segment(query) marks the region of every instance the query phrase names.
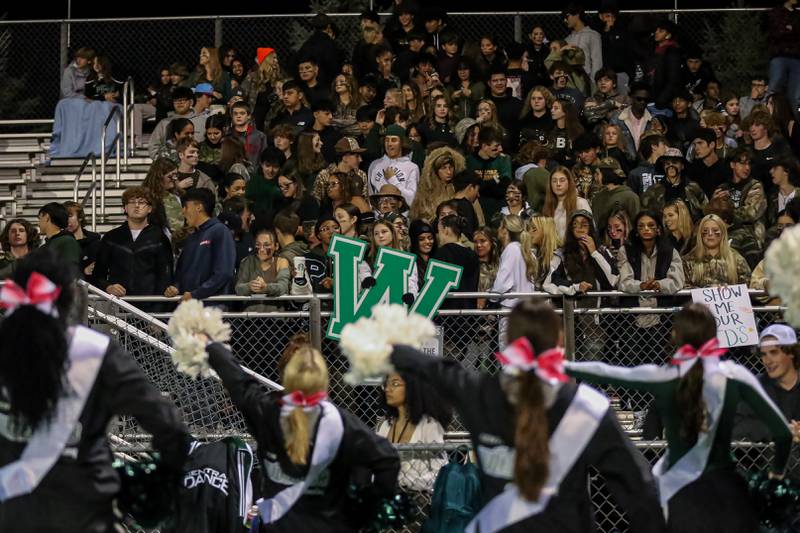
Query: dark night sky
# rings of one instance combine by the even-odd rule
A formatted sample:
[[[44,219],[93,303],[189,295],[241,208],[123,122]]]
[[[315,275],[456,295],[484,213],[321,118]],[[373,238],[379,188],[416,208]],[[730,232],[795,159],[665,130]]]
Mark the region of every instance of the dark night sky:
[[[132,3],[120,2],[100,3],[88,0],[72,0],[72,18],[129,17],[145,17],[156,16],[160,17],[198,15],[218,15],[278,13],[292,13],[308,11],[309,2],[305,0],[299,2],[267,1],[257,2],[205,3],[166,2],[158,4],[156,8],[145,7],[157,4],[140,2]],[[16,1],[6,8],[7,18],[11,20],[65,18],[67,14],[67,0],[59,0],[43,9],[41,3]],[[559,10],[565,5],[565,1],[543,0],[536,2],[534,8],[530,1],[523,2],[519,0],[492,0],[492,11],[506,11]],[[623,9],[661,9],[674,7],[674,0],[651,0],[645,3],[628,0],[619,0],[619,6]],[[678,7],[708,8],[731,7],[737,3],[731,0],[678,0]],[[441,2],[440,4],[453,10],[464,11],[489,11],[480,8],[483,3],[471,1],[458,3],[454,10],[451,2]],[[772,7],[776,2],[769,0],[748,0],[747,6]],[[589,9],[595,9],[600,3],[596,1],[585,1],[584,5]]]

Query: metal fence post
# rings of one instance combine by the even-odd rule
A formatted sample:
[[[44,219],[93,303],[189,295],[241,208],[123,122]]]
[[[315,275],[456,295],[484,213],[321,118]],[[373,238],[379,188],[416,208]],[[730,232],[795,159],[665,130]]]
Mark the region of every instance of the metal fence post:
[[[217,17],[214,21],[214,37],[215,47],[219,49],[222,45],[223,41],[223,22],[221,18]]]
[[[309,302],[309,330],[311,343],[314,348],[321,350],[322,336],[321,302],[319,298],[313,295]]]
[[[58,74],[60,79],[61,75],[68,65],[69,59],[69,21],[62,21],[60,25],[60,70]]]
[[[563,306],[563,320],[564,344],[567,360],[574,360],[575,354],[575,319],[574,312],[576,299],[565,296],[562,298]]]
[[[522,41],[522,23],[520,14],[516,14],[514,17],[514,40],[519,43],[523,42]]]

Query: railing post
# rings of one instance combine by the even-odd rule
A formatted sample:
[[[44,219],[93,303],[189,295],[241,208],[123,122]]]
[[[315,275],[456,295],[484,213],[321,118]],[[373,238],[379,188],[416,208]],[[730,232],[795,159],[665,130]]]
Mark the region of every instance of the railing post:
[[[97,206],[97,198],[96,175],[96,158],[92,155],[92,179],[91,183],[92,191],[92,231],[96,233]]]
[[[215,47],[219,49],[222,45],[223,41],[223,22],[221,18],[217,17],[214,21],[214,37]]]
[[[116,137],[115,147],[116,155],[115,165],[116,179],[116,185],[118,189],[121,187],[121,169],[120,167],[121,161],[120,144],[121,146],[120,131],[120,119],[123,118],[118,116],[116,119],[116,125],[115,129]],[[105,221],[105,211],[103,215]]]
[[[309,302],[309,330],[311,343],[314,348],[321,350],[322,334],[321,303],[320,299],[316,296],[312,296]]]
[[[60,70],[58,74],[59,79],[69,63],[69,32],[70,30],[68,21],[62,21],[60,27]]]
[[[103,127],[101,132],[100,171],[100,186],[101,190],[100,199],[100,208],[101,216],[104,216],[105,212],[105,190],[106,150],[105,143],[106,139],[107,121]]]
[[[522,25],[521,16],[518,12],[514,17],[514,40],[519,43],[523,42],[522,41]]]
[[[576,299],[565,296],[562,298],[564,342],[564,347],[566,354],[567,360],[574,360],[575,356],[575,317],[574,312]]]
[[[122,142],[126,166],[127,164],[127,159],[128,141],[127,137],[129,129],[131,126],[128,120],[128,108],[129,102],[128,98],[130,78],[127,79],[123,86],[123,138]]]

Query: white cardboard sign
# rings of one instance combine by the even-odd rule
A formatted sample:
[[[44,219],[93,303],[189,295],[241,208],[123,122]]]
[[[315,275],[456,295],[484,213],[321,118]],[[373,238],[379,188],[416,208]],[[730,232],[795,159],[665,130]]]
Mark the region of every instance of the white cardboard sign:
[[[693,302],[705,305],[714,315],[717,325],[717,337],[721,347],[731,348],[754,345],[758,345],[758,332],[747,286],[743,284],[695,289],[691,291]]]

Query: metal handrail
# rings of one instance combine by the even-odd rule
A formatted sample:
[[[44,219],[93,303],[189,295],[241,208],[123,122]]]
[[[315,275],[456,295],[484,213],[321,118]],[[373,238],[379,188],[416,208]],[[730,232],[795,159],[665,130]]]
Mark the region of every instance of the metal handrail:
[[[124,164],[127,170],[129,153],[135,148],[132,123],[133,121],[134,99],[134,83],[133,78],[129,76],[123,86],[123,150]],[[117,188],[121,186],[119,174],[117,180]]]
[[[231,295],[213,296],[202,300],[206,302],[246,302],[250,303],[295,301],[300,302],[310,302],[315,299],[322,300],[331,300],[334,296],[329,293],[298,296],[289,295],[274,297],[269,297],[262,295],[241,296]],[[477,292],[456,292],[447,294],[446,299],[469,299],[482,298],[498,300],[539,297],[540,298],[561,298],[565,295],[540,292],[507,293]],[[577,294],[569,298],[624,297],[633,297],[644,296],[648,297],[691,296],[691,289],[684,289],[674,294],[666,294],[654,291],[642,291],[638,293],[628,293],[620,291],[591,291],[584,294]],[[127,302],[177,302],[181,300],[181,296],[171,297],[165,297],[161,295],[151,295],[147,296],[126,296],[121,299]],[[748,289],[748,295],[752,297],[771,296],[768,292],[762,290]]]
[[[294,13],[292,14],[262,14],[240,15],[206,16],[197,15],[193,16],[161,17],[135,17],[123,19],[117,18],[97,18],[93,19],[83,18],[35,20],[0,20],[0,26],[35,23],[39,24],[56,23],[60,24],[81,23],[114,22],[178,21],[194,21],[219,19],[226,20],[249,18],[258,19],[279,18],[298,18],[309,19],[313,17],[315,13]],[[671,14],[717,12],[721,13],[732,12],[765,12],[772,8],[762,7],[745,7],[743,8],[679,8],[620,10],[620,14]],[[526,16],[561,15],[561,11],[515,11],[493,12],[454,12],[448,12],[448,16],[480,16],[493,15]],[[332,17],[359,17],[359,12],[353,13],[327,13]],[[387,17],[392,14],[388,12],[381,12],[380,16]],[[590,14],[597,13],[597,10],[586,10]]]
[[[84,171],[91,161],[91,167],[92,177],[89,190],[87,193],[91,192],[92,202],[91,223],[92,227],[92,231],[96,231],[96,214],[97,210],[96,201],[96,182],[97,178],[96,169],[96,155],[93,153],[89,153],[85,158],[75,177],[73,188],[73,201],[78,202],[78,195],[80,180]],[[86,200],[85,196],[82,205],[85,205]]]
[[[120,107],[115,105],[110,112],[103,125],[101,133],[101,145],[100,152],[101,158],[100,167],[101,171],[100,182],[101,193],[100,204],[100,211],[104,221],[106,216],[105,205],[105,174],[106,160],[108,156],[106,148],[106,133],[108,125],[113,118],[117,116],[115,124],[115,137],[112,145],[115,149],[115,167],[117,182],[117,187],[119,188],[121,179],[120,166],[120,137],[121,133],[120,126],[120,121],[122,113]]]
[[[146,322],[150,325],[164,332],[168,332],[168,327],[166,323],[153,317],[145,312],[113,295],[102,290],[82,280],[78,280],[78,284],[86,289],[89,294],[93,294],[120,307],[120,308]],[[244,366],[240,365],[243,371],[271,389],[279,391],[284,390],[281,385],[259,374]],[[155,346],[169,354],[174,353],[174,348],[161,342],[142,332],[136,334],[143,340],[156,342]],[[104,313],[94,308],[92,312],[101,319],[108,321],[119,321],[119,319],[110,315]],[[126,321],[121,321],[121,324],[114,323],[118,326],[122,324],[126,324],[126,326],[122,326],[127,332],[128,328]]]

